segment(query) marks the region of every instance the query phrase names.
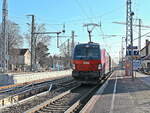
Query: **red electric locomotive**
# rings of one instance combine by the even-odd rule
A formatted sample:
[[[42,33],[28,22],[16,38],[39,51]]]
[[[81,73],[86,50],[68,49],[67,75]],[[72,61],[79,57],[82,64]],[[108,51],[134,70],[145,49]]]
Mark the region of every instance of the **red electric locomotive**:
[[[111,59],[109,55],[108,54],[105,49],[101,50],[100,47],[101,46],[97,43],[90,42],[88,43],[75,45],[77,46],[75,47],[72,61],[73,69],[72,74],[73,78],[82,83],[96,83],[104,77],[107,73],[111,71]]]

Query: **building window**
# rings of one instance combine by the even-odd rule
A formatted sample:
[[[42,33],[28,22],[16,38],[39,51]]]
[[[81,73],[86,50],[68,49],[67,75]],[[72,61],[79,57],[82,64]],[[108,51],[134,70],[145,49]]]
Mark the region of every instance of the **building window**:
[[[147,63],[147,68],[150,68],[150,62]]]

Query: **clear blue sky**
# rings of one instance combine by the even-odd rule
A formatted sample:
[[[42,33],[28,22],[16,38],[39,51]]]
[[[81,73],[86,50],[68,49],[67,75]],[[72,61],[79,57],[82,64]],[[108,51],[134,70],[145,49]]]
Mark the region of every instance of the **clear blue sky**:
[[[83,28],[83,24],[88,23],[95,22],[93,23],[98,23],[101,21],[102,26],[100,30],[100,28],[95,29],[93,33],[91,34],[93,35],[92,40],[101,44],[102,47],[107,49],[108,52],[114,57],[118,56],[121,44],[121,36],[110,38],[106,38],[108,37],[103,38],[102,34],[109,35],[124,35],[125,33],[125,27],[124,25],[120,25],[114,24],[111,22],[118,21],[125,22],[126,14],[126,8],[125,3],[126,5],[126,0],[8,0],[9,18],[10,20],[14,21],[18,24],[20,25],[22,33],[26,33],[27,31],[27,27],[26,23],[30,22],[31,19],[26,19],[28,18],[24,15],[31,14],[35,14],[36,16],[36,22],[39,23],[45,23],[48,31],[57,31],[61,30],[62,26],[56,25],[49,25],[52,24],[61,24],[65,23],[66,25],[66,35],[70,35],[71,34],[71,30],[74,30],[76,34],[78,37],[76,38],[76,42],[88,42],[88,36],[86,30],[86,28]],[[144,2],[141,0],[133,0],[133,10],[135,13],[135,17],[141,18],[143,22],[143,24],[148,25],[150,25],[150,21],[149,23],[150,18],[149,14],[150,8],[149,6],[150,2],[149,0],[144,0]],[[50,47],[49,45],[50,52],[53,54],[57,54],[58,50],[56,48],[56,42],[53,38],[51,45]],[[2,0],[0,0],[0,9],[2,9]],[[134,34],[138,34],[136,28],[134,33]],[[144,38],[143,37],[142,43],[144,44],[145,43]],[[148,32],[148,30],[144,30],[143,33]],[[62,42],[66,40],[67,39],[62,39]],[[0,19],[2,14],[0,12]]]

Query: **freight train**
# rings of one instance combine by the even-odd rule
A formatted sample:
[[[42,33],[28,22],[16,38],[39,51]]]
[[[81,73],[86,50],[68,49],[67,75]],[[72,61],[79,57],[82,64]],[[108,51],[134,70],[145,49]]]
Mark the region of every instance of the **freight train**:
[[[88,42],[90,43],[79,44],[75,47],[72,59],[72,69],[73,69],[72,73],[72,77],[76,80],[81,82],[82,83],[90,83],[94,84],[103,79],[108,73],[112,71],[112,66],[111,62],[112,62],[110,55],[107,53],[105,49],[101,49],[99,44],[98,43]]]

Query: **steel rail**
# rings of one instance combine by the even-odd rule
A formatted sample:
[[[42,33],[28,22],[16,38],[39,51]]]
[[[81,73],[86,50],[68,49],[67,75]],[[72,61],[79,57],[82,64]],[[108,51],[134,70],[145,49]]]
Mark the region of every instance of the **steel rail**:
[[[79,86],[76,86],[73,88],[55,97],[46,101],[43,103],[41,103],[41,104],[34,107],[24,112],[25,113],[33,113],[45,107],[51,103],[52,103],[57,100],[63,97],[68,94],[74,89],[75,89],[81,85],[77,85]]]
[[[96,90],[97,89],[101,87],[107,80],[111,75],[113,73],[110,73],[102,80],[101,81],[98,85],[93,88],[87,93],[76,102],[68,109],[63,113],[72,113],[78,110],[78,109],[83,102],[84,101],[91,95],[92,95],[92,92],[93,94]]]
[[[2,108],[9,105],[9,107],[12,103],[12,105],[17,102],[17,103],[22,100],[30,97],[34,95],[36,95],[45,91],[47,91],[51,89],[51,85],[49,84],[52,84],[54,86],[61,87],[59,86],[63,87],[67,86],[67,84],[63,85],[60,84],[63,84],[65,81],[65,83],[71,81],[72,84],[72,79],[67,80],[69,79],[65,80],[63,80],[57,81],[58,80],[50,81],[46,81],[49,83],[43,82],[43,85],[42,83],[36,84],[32,84],[24,86],[25,89],[19,92],[15,92],[11,95],[9,94],[3,97],[1,97],[0,102],[0,108]],[[30,86],[30,88],[26,88],[28,87]]]
[[[80,95],[76,101],[72,103],[74,104],[72,106],[72,104],[68,106],[69,105],[61,105],[60,102],[63,103],[66,101],[65,98],[70,93],[72,93],[72,90],[78,88],[79,86],[76,87],[57,96],[51,99],[46,101],[46,102],[39,104],[41,105],[35,106],[35,107],[28,110],[23,113],[33,113],[41,111],[39,112],[45,112],[45,110],[56,112],[60,111],[59,110],[64,112],[65,113],[71,113],[77,111],[81,104],[82,107],[82,103],[86,100],[87,100],[95,93],[98,88],[102,86],[109,77],[110,73],[108,76],[106,76],[104,80],[103,80],[97,85],[93,88],[89,90],[87,90],[86,94],[82,95],[81,93]],[[53,107],[54,105],[54,109]]]

